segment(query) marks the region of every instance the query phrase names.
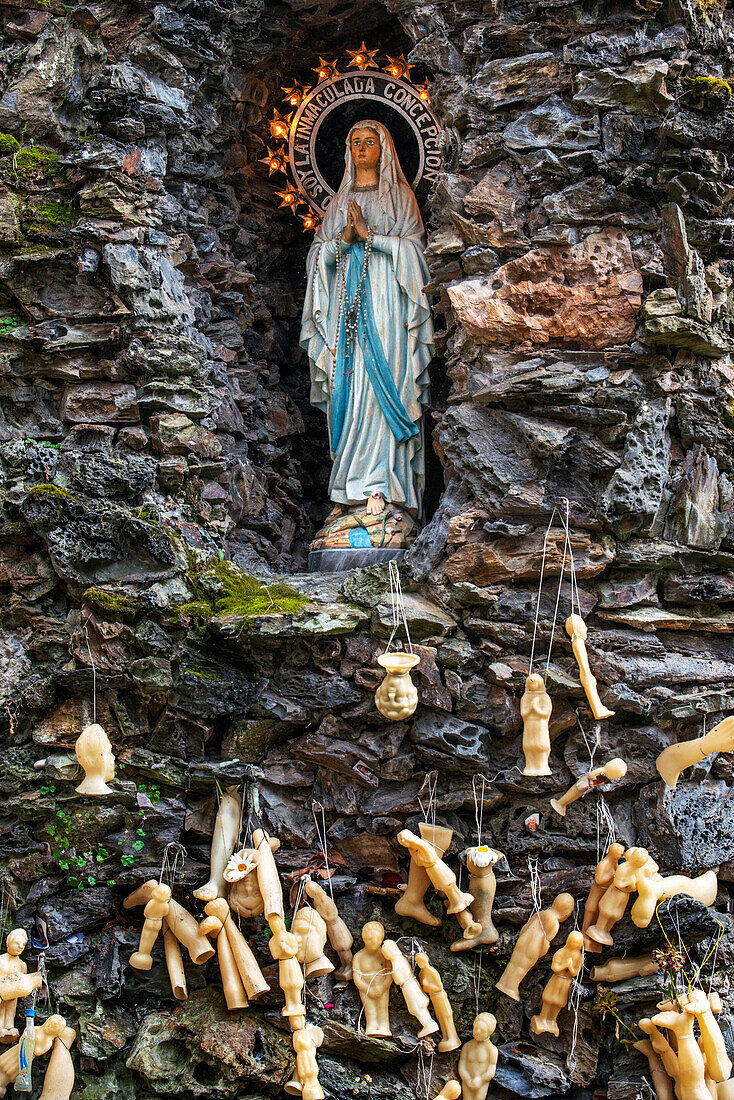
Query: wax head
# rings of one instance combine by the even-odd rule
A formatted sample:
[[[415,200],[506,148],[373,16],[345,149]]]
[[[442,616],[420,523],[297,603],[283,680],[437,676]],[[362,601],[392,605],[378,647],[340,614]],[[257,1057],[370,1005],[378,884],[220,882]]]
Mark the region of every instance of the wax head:
[[[639,1027],[645,1034],[651,1034],[655,1026],[650,1018],[643,1018],[637,1022]]]
[[[627,850],[626,857],[626,862],[637,868],[642,867],[647,860],[649,856],[647,849],[640,847],[634,847]]]
[[[570,915],[574,908],[574,899],[569,893],[561,893],[554,900],[551,907],[560,920],[564,920]]]
[[[604,774],[611,780],[616,780],[621,778],[626,775],[628,768],[626,762],[620,758],[614,758],[607,763],[604,767]]]
[[[565,628],[569,636],[577,635],[585,640],[588,633],[587,627],[583,619],[579,615],[573,614],[566,620]]]
[[[540,692],[545,693],[545,683],[542,676],[536,673],[531,673],[526,679],[525,692]]]
[[[382,944],[382,954],[388,959],[395,962],[402,954],[395,941],[387,939]]]
[[[429,964],[429,959],[428,955],[424,952],[418,952],[415,956],[415,961],[419,968],[426,968]]]
[[[383,926],[377,921],[370,921],[363,926],[362,933],[362,938],[365,945],[369,950],[375,951],[382,945],[384,938],[385,931]]]
[[[497,1025],[495,1016],[488,1012],[482,1012],[475,1018],[473,1026],[473,1036],[475,1040],[482,1041],[489,1039],[496,1029]]]
[[[458,1098],[461,1094],[462,1088],[460,1082],[456,1080],[450,1080],[443,1088],[442,1093],[446,1100],[458,1100]]]
[[[62,1033],[66,1027],[66,1022],[64,1017],[60,1015],[52,1015],[45,1020],[43,1027],[46,1035],[56,1037]]]
[[[620,860],[624,854],[625,850],[624,845],[614,841],[609,847],[607,855],[613,859]]]
[[[14,929],[7,935],[6,944],[7,953],[13,956],[19,956],[25,949],[27,945],[28,939],[27,935],[24,929]]]
[[[567,938],[566,945],[569,948],[573,950],[578,950],[583,948],[584,940],[583,932],[575,930],[570,932]]]
[[[362,169],[375,169],[380,161],[381,149],[379,135],[373,128],[360,126],[359,122],[351,131],[349,140],[353,160],[356,166]]]
[[[709,1004],[711,1009],[714,1013],[718,1013],[722,1012],[723,1007],[719,992],[713,989],[708,995]]]

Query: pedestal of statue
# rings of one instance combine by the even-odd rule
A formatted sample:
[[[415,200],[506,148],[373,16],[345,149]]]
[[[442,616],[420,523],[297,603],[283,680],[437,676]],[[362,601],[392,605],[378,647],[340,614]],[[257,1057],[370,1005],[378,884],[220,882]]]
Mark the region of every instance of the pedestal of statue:
[[[386,502],[382,511],[376,512],[369,510],[365,501],[364,505],[335,508],[311,544],[308,562],[308,572],[342,572],[400,559],[419,533],[419,525],[405,509]]]
[[[392,560],[399,561],[405,554],[405,549],[375,548],[363,549],[335,549],[311,551],[308,556],[308,573],[335,573],[367,568],[372,565],[388,562]]]

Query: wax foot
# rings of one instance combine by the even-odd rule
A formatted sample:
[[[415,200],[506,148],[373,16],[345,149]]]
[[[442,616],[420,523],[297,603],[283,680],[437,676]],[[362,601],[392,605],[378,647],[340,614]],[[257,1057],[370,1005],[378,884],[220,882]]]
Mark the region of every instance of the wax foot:
[[[216,884],[208,883],[193,892],[193,896],[202,901],[206,902],[213,901],[218,895],[218,890]]]

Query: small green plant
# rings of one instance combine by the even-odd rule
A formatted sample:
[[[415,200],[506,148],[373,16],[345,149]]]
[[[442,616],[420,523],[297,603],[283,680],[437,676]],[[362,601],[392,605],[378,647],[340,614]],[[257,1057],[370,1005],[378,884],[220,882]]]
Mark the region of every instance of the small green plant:
[[[27,327],[27,322],[17,315],[7,315],[3,317],[0,317],[0,337],[4,336],[20,327]]]

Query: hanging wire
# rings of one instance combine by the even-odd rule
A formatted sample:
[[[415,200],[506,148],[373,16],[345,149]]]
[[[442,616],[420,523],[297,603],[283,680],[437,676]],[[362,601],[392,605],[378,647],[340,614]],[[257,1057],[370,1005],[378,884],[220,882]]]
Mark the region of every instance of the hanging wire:
[[[425,775],[423,782],[419,791],[417,797],[422,813],[424,822],[429,823],[435,827],[437,807],[436,794],[438,779],[438,772],[434,771]],[[429,797],[427,805],[425,808],[420,797],[427,785]]]
[[[584,742],[589,758],[589,770],[593,770],[595,755],[601,744],[601,728],[598,722],[594,727],[594,741],[593,748],[590,744],[589,739],[585,731],[578,713],[576,713],[576,720]]]
[[[433,1066],[435,1054],[435,1047],[431,1046],[430,1054],[426,1065],[425,1046],[421,1043],[418,1050],[418,1059],[416,1093],[424,1100],[430,1100],[431,1087],[433,1074]]]
[[[543,549],[536,607],[536,611],[533,632],[528,676],[532,673],[540,610],[542,589],[547,554],[548,540],[556,512],[555,506],[552,511],[549,523],[544,536],[543,545]]]
[[[324,806],[319,802],[313,801],[311,807],[319,844],[323,855],[330,896],[332,901],[334,900],[332,880],[331,872],[329,867],[327,835]],[[321,826],[319,823],[316,812],[317,808],[321,810]]]
[[[483,775],[474,775],[472,781],[475,818],[477,830],[477,845],[482,846],[482,833],[484,802],[487,782],[487,778]],[[478,778],[481,782],[481,793],[478,799],[477,790],[477,782]]]
[[[568,498],[563,498],[566,508],[565,520],[561,515],[561,518],[565,532],[565,539],[568,550],[570,567],[571,587],[571,598],[570,602],[572,615],[574,612],[574,599],[576,606],[576,612],[581,618],[581,607],[575,567],[575,562],[573,554],[573,546],[570,531],[570,504]]]
[[[389,570],[391,605],[393,627],[385,652],[388,653],[401,624],[404,628],[409,652],[414,653],[410,637],[398,566],[392,559],[389,563]]]
[[[90,663],[92,668],[93,678],[93,724],[96,724],[96,708],[97,698],[96,675],[96,667],[92,655],[91,647],[88,630],[89,617],[86,618],[83,624]]]
[[[472,976],[472,984],[474,996],[475,1008],[475,1016],[479,1014],[479,1005],[481,981],[483,966],[483,946],[480,945],[478,954],[475,958],[474,963],[474,968]]]
[[[616,831],[615,824],[604,797],[600,792],[596,804],[596,823],[597,863],[606,856],[612,843],[616,842]],[[601,836],[604,830],[607,834],[602,848]]]
[[[538,857],[527,856],[527,864],[530,876],[530,887],[534,912],[535,916],[539,916],[542,904],[542,888],[539,871],[539,862]]]
[[[568,547],[567,540],[564,540],[564,547],[560,573],[559,578],[553,617],[549,641],[546,665],[546,675],[550,666],[552,647],[555,634],[562,588]]]
[[[574,979],[569,996],[568,1006],[573,1015],[573,1022],[571,1040],[571,1047],[566,1063],[570,1076],[574,1073],[577,1063],[576,1049],[579,1030],[579,1010],[582,988],[581,979],[583,972],[585,952],[582,948],[581,959],[581,966],[578,974]]]
[[[174,882],[177,875],[182,873],[187,855],[185,847],[181,844],[177,842],[171,842],[166,845],[164,849],[159,878],[159,883],[164,883],[173,888]]]

